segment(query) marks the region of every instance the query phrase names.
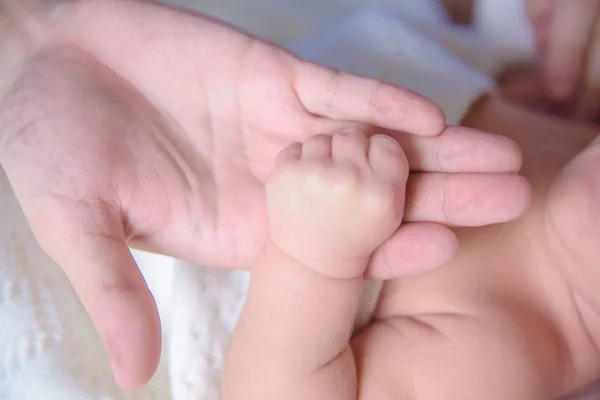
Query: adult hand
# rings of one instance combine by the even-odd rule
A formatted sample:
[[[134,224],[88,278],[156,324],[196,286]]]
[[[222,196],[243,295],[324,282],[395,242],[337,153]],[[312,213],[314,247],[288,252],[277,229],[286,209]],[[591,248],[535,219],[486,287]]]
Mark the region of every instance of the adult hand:
[[[551,98],[558,101],[571,103],[577,117],[589,119],[597,117],[600,110],[600,72],[596,72],[600,66],[600,37],[599,22],[600,0],[526,0],[527,12],[533,24],[538,49],[542,58],[544,80],[547,91]]]
[[[374,322],[351,339],[348,333],[361,287],[352,280],[322,279],[299,268],[273,267],[269,274],[254,270],[248,301],[228,355],[223,390],[228,400],[299,398],[309,390],[313,399],[335,399],[494,400],[546,400],[559,398],[598,378],[600,337],[600,271],[598,267],[600,234],[600,181],[597,172],[600,167],[600,141],[591,142],[597,133],[593,126],[568,123],[523,109],[494,98],[466,123],[512,136],[524,149],[523,173],[534,185],[534,205],[520,220],[488,227],[461,229],[457,231],[461,244],[459,255],[445,267],[431,273],[388,282],[383,290]],[[402,263],[403,254],[396,254],[396,262]],[[345,315],[348,320],[340,324],[339,315]]]
[[[463,129],[446,129],[442,113],[434,104],[408,91],[304,62],[275,46],[256,39],[216,21],[149,2],[105,0],[60,2],[50,15],[51,28],[33,30],[32,49],[15,79],[0,86],[9,88],[0,106],[0,161],[40,244],[66,273],[108,349],[118,382],[125,388],[135,388],[147,381],[155,369],[160,351],[159,320],[153,300],[129,252],[129,246],[216,266],[248,267],[265,242],[266,224],[263,183],[271,169],[276,155],[284,146],[315,134],[366,125],[410,133],[394,135],[402,142],[415,169],[432,174],[418,174],[411,178],[409,200],[415,205],[405,217],[415,223],[427,221],[451,225],[481,225],[515,218],[528,206],[528,192],[508,175],[459,174],[447,180],[447,172],[514,172],[520,168],[520,153],[512,141]],[[437,266],[453,255],[457,244],[451,231],[440,226],[436,238],[418,241],[393,238],[380,250],[385,256],[409,248],[412,259],[399,271],[391,269],[384,256],[368,268],[372,277],[386,278]]]

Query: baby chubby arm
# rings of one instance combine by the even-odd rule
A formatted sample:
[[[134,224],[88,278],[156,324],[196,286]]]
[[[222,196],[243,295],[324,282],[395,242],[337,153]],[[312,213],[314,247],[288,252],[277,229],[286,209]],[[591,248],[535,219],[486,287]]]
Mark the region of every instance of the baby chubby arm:
[[[389,137],[378,135],[369,139],[360,133],[342,133],[331,136],[319,136],[289,148],[280,155],[277,169],[267,184],[267,202],[271,237],[253,270],[248,298],[238,327],[232,341],[224,374],[223,396],[225,400],[248,399],[348,400],[357,398],[357,373],[353,354],[349,344],[363,286],[363,275],[372,252],[396,231],[402,219],[406,181],[408,177],[408,163],[399,144]]]

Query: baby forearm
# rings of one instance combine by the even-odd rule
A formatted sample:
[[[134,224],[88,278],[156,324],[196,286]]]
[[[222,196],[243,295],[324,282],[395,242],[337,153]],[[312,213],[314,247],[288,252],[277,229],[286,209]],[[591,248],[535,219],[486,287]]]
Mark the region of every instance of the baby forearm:
[[[336,279],[323,276],[297,261],[270,242],[266,247],[252,271],[252,276],[246,305],[230,346],[229,354],[235,353],[236,363],[228,363],[224,373],[224,400],[282,399],[347,400],[356,397],[356,376],[353,356],[348,345],[353,328],[353,321],[361,291],[362,279]],[[340,376],[354,376],[354,382],[340,381]],[[240,359],[250,360],[261,367],[249,366]],[[254,370],[250,374],[248,368]]]

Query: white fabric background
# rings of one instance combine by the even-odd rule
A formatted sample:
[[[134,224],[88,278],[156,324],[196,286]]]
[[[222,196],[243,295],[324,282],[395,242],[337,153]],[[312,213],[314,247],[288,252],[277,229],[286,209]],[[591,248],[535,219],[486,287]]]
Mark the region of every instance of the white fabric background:
[[[4,174],[0,170],[0,400],[73,400],[84,399],[113,400],[139,399],[212,400],[218,398],[218,380],[224,349],[243,302],[248,274],[202,268],[164,257],[142,253],[134,253],[157,300],[163,323],[164,347],[160,368],[151,383],[138,393],[124,393],[114,385],[106,353],[61,270],[47,258],[36,243],[25,221]],[[234,23],[258,35],[282,44],[303,56],[344,70],[374,77],[408,87],[432,98],[443,107],[451,123],[456,123],[472,100],[492,84],[487,76],[498,62],[529,56],[532,43],[520,7],[520,0],[481,0],[478,5],[477,30],[450,28],[436,0],[171,0],[173,4],[189,6]]]

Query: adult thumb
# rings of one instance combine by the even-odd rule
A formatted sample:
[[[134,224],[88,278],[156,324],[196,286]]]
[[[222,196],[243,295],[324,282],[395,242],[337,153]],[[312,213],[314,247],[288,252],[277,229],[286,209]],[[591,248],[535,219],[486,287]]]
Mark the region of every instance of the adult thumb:
[[[362,289],[363,278],[339,279],[324,276],[305,266],[280,250],[274,243],[268,243],[253,270],[247,300],[240,320],[229,347],[223,375],[222,394],[224,400],[269,400],[273,399],[300,400],[347,400],[356,398],[357,386],[356,369],[353,353],[349,346]]]
[[[145,384],[155,372],[160,355],[161,338],[159,318],[154,300],[128,248],[120,212],[104,201],[77,201],[45,197],[38,200],[22,202],[24,210],[33,231],[41,246],[48,254],[65,272],[108,350],[116,380],[123,388],[133,390]]]

